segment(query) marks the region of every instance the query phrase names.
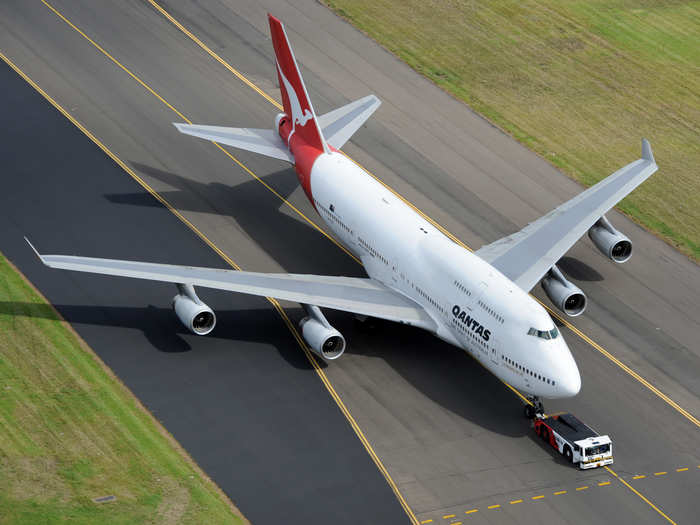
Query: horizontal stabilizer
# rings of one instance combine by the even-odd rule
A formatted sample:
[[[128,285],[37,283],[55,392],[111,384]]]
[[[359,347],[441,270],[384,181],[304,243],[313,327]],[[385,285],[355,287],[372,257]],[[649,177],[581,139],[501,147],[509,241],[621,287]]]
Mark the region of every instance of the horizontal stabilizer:
[[[199,125],[191,125],[179,123],[174,123],[175,127],[182,133],[223,144],[294,163],[294,159],[287,147],[278,134],[272,130],[241,128],[233,128],[217,126]]]
[[[377,109],[382,102],[374,95],[369,95],[325,114],[319,117],[318,120],[327,143],[331,145],[336,149],[340,149]]]

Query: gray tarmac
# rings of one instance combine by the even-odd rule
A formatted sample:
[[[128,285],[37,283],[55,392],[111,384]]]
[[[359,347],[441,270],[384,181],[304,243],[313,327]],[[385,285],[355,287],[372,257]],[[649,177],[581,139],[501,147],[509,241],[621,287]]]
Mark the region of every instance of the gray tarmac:
[[[386,324],[370,335],[356,330],[347,314],[329,313],[329,318],[349,338],[349,352],[324,370],[419,520],[497,522],[630,523],[666,521],[645,501],[607,471],[576,471],[539,443],[521,414],[520,400],[469,357],[421,332]],[[321,113],[372,92],[384,105],[344,150],[460,239],[474,248],[512,232],[579,192],[581,187],[424,79],[313,0],[297,2],[213,2],[204,5],[173,1],[161,4],[204,43],[263,90],[277,97],[266,15],[268,10],[284,21],[317,112]],[[0,49],[241,266],[251,270],[362,275],[361,268],[217,147],[179,134],[169,123],[183,119],[46,7],[15,1],[0,5]],[[572,324],[695,417],[700,416],[700,357],[698,348],[700,273],[696,265],[616,212],[608,216],[635,243],[635,256],[626,265],[613,265],[584,238],[561,263],[562,269],[589,296],[589,309]],[[562,329],[584,377],[582,392],[574,399],[546,403],[548,411],[569,410],[614,439],[615,472],[677,524],[696,520],[700,456],[698,427],[568,328]],[[211,57],[147,2],[55,1],[52,5],[177,110],[196,123],[270,128],[277,109]],[[88,223],[91,241],[53,217],[44,222],[51,244],[39,246],[57,251],[174,262],[180,240],[158,237],[168,248],[145,258],[128,240],[116,245]],[[296,183],[294,172],[281,162],[231,150],[232,154],[307,217],[322,225]],[[104,191],[102,205],[131,217],[160,206],[136,187],[130,191]],[[201,386],[212,416],[230,419],[235,401]],[[168,421],[166,425],[247,515],[239,493],[225,486],[226,473],[204,464]],[[294,342],[279,321],[257,334],[258,345],[278,336],[294,352]],[[247,371],[264,390],[276,381],[277,375],[258,367]],[[611,170],[639,157],[640,144],[630,144],[628,159],[611,159]],[[364,522],[386,522],[372,505],[363,505]],[[148,299],[139,293],[129,297],[131,307],[142,307]],[[82,199],[78,184],[68,189],[75,207]],[[254,299],[234,297],[242,309],[258,303]],[[162,389],[158,402],[172,404],[171,392]],[[663,151],[654,151],[661,170],[654,176],[663,177]],[[319,454],[316,472],[331,471]],[[86,177],[82,158],[75,156],[72,163]],[[238,454],[234,446],[221,447],[218,454]],[[202,339],[195,340],[191,356],[197,359]],[[277,504],[278,492],[265,493],[270,504]],[[326,422],[319,416],[313,428],[324,429]],[[300,311],[291,304],[290,316],[297,320]],[[273,458],[258,467],[266,473]],[[292,425],[286,436],[296,439]]]

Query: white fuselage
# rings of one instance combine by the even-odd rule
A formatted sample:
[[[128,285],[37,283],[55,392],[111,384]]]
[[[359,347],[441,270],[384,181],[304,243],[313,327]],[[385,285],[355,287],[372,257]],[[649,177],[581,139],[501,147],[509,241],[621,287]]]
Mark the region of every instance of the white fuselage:
[[[317,157],[311,172],[311,192],[318,212],[344,246],[361,260],[368,275],[420,304],[432,318],[436,325],[424,326],[440,338],[466,351],[503,381],[530,395],[552,398],[573,396],[580,390],[580,375],[573,357],[550,317],[541,305],[506,277],[482,259],[450,240],[402,200],[342,154],[334,152]]]

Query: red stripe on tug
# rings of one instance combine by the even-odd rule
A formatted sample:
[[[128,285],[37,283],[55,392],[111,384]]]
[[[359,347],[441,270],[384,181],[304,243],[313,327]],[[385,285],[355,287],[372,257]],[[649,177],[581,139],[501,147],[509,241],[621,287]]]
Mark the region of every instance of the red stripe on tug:
[[[290,151],[294,157],[295,161],[294,167],[299,181],[308,199],[315,208],[315,203],[312,195],[311,184],[311,172],[313,165],[316,160],[323,152],[317,148],[306,143],[301,136],[296,133],[292,134],[291,140],[289,136],[292,130],[291,119],[285,114],[279,121],[279,125],[278,132],[283,141],[288,144]]]

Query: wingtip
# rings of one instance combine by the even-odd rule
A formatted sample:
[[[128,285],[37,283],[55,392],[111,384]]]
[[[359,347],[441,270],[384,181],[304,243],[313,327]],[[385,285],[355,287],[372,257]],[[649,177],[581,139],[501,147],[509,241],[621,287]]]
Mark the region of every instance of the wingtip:
[[[39,260],[43,263],[44,263],[44,261],[41,255],[38,251],[26,236],[24,236],[25,241],[26,241],[29,246],[33,251]]]
[[[655,160],[653,154],[649,141],[645,138],[642,138],[642,158],[655,164]]]

